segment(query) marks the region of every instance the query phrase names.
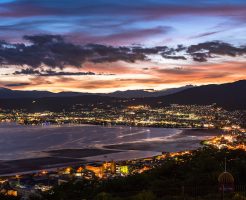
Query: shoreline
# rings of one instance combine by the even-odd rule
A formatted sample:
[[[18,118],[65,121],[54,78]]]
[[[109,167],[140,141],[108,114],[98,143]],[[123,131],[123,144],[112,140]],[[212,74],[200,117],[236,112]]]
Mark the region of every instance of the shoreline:
[[[4,176],[4,174],[14,174],[23,173],[29,171],[40,171],[45,169],[56,168],[60,168],[72,165],[76,165],[89,163],[86,159],[89,155],[90,157],[111,154],[109,153],[122,152],[120,151],[113,150],[107,149],[109,150],[97,149],[62,149],[64,150],[59,150],[49,151],[50,155],[46,157],[34,158],[21,159],[9,160],[0,160],[0,176]]]
[[[12,122],[0,122],[0,127],[1,129],[1,125],[7,125],[6,128],[9,125],[15,125],[15,127],[55,127],[74,127],[79,126],[77,127],[84,126],[96,126],[108,128],[120,127],[139,128],[153,128],[160,129],[158,128],[173,129],[185,129],[190,130],[188,129],[201,130],[217,130],[213,128],[199,127],[190,127],[176,126],[178,127],[172,126],[164,126],[146,125],[137,125],[119,124],[108,125],[97,123],[62,123],[64,124],[57,123],[53,123],[42,125],[44,124],[25,124],[19,123],[15,121],[10,121]],[[3,127],[4,129],[4,126]]]
[[[39,165],[39,168],[35,168],[26,170],[24,168],[20,171],[9,172],[7,171],[1,172],[1,169],[0,172],[0,178],[2,177],[6,177],[20,175],[25,175],[38,173],[42,171],[54,172],[61,169],[68,167],[78,167],[82,165],[88,165],[101,164],[107,160],[97,160],[98,156],[94,156],[90,156],[92,157],[84,157],[84,159],[61,163],[45,165],[41,167]],[[154,154],[149,156],[145,156],[141,157],[128,159],[129,160],[139,160],[157,156],[162,154],[160,153],[162,152],[157,152]],[[10,161],[12,164],[16,162],[20,162],[28,160],[34,162],[34,163],[39,161],[39,158],[36,158],[32,159],[26,159],[14,160]],[[121,159],[119,160],[115,160],[113,161],[119,162],[123,162],[127,160]],[[48,159],[47,161],[51,161],[49,160],[52,157],[46,157],[42,159]],[[0,160],[0,169],[2,164]],[[99,156],[105,156],[105,154],[104,154],[100,155]],[[108,162],[112,160],[110,159],[106,161]],[[121,153],[126,153],[124,152],[118,152]]]
[[[164,136],[171,140],[160,138],[156,138],[145,141],[145,140],[137,142],[132,143],[126,142],[122,144],[103,145],[99,147],[99,148],[95,146],[90,148],[72,148],[45,150],[37,153],[37,155],[43,155],[43,157],[37,157],[20,159],[6,160],[0,160],[0,177],[4,176],[7,174],[11,174],[26,173],[44,170],[63,168],[72,165],[85,165],[85,164],[102,162],[110,159],[113,160],[135,160],[158,155],[164,152],[179,152],[189,150],[194,150],[200,147],[203,140],[205,140],[204,136],[214,137],[220,131],[211,129],[176,128],[176,129],[181,131],[176,134]],[[193,139],[194,134],[199,139]],[[153,128],[156,129],[161,129],[159,128]]]

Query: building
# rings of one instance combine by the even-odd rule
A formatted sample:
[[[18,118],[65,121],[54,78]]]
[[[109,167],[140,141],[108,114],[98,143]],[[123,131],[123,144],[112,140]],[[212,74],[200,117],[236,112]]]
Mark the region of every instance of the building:
[[[4,182],[0,187],[0,193],[7,196],[16,196],[14,197],[18,196],[18,194],[17,190],[16,190],[10,186],[11,185],[7,182]]]
[[[227,172],[226,165],[226,158],[225,161],[225,171],[219,175],[218,179],[219,185],[219,192],[220,190],[223,195],[224,193],[225,192],[233,192],[234,190],[234,178],[231,173]]]
[[[121,174],[126,176],[127,175],[129,174],[129,167],[126,165],[122,165],[124,166],[120,166],[120,172]]]
[[[234,178],[231,173],[224,171],[226,172],[221,173],[218,178],[219,186],[219,190],[223,192],[230,192],[234,191]]]
[[[102,166],[94,165],[88,165],[84,168],[87,170],[94,172],[95,176],[99,177],[100,178],[104,177],[103,176],[103,167]]]
[[[104,162],[102,166],[102,169],[105,174],[105,172],[108,173],[115,174],[116,172],[116,163],[113,161],[109,162]]]

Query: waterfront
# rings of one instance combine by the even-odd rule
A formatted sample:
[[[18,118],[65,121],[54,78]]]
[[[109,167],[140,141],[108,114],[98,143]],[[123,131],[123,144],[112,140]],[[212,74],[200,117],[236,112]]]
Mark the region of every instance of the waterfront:
[[[204,130],[182,129],[151,128],[139,127],[125,127],[119,126],[113,127],[109,127],[86,125],[63,125],[57,126],[53,125],[47,126],[23,126],[12,124],[2,124],[0,127],[0,160],[10,160],[27,158],[40,157],[46,156],[47,152],[48,151],[60,149],[89,149],[87,148],[101,149],[105,146],[109,148],[129,150],[153,151],[157,152],[189,150],[198,147],[201,140],[219,134],[219,131]]]
[[[9,123],[0,125],[0,154],[1,174],[20,172],[25,171],[38,170],[44,168],[62,167],[76,163],[97,162],[112,160],[121,160],[136,159],[158,155],[162,152],[171,152],[195,149],[200,146],[200,141],[220,134],[220,131],[214,130],[178,129],[157,128],[135,127],[118,126],[108,127],[89,125],[64,125],[34,126],[25,126]]]

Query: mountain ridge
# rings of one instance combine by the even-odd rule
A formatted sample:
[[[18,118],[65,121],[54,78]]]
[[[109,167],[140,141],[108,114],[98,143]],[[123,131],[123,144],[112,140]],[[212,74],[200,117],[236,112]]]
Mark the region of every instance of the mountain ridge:
[[[94,95],[105,96],[121,98],[139,98],[163,96],[175,93],[189,88],[194,87],[195,86],[189,85],[177,88],[172,88],[164,90],[153,90],[153,92],[149,92],[149,91],[143,89],[135,90],[117,91],[109,93],[96,93],[76,92],[70,92],[62,91],[64,92],[55,93],[47,91],[39,91],[35,90],[31,91],[13,90],[6,88],[0,88],[0,99],[8,99],[31,98],[35,98],[56,97],[73,97],[77,96]]]
[[[152,98],[145,98],[141,103],[146,103],[154,105],[158,101],[160,106],[169,104],[196,105],[203,105],[216,104],[227,109],[246,109],[246,80],[240,80],[235,82],[230,83],[205,85],[199,86],[178,92],[178,93],[173,94],[162,97],[158,97],[154,99]]]
[[[187,89],[176,93],[163,96],[156,97],[136,98],[128,98],[130,99],[112,97],[94,94],[90,94],[82,96],[66,97],[67,96],[57,97],[31,98],[9,99],[0,99],[0,109],[24,109],[31,112],[54,111],[54,112],[58,111],[59,112],[64,110],[68,111],[72,109],[78,109],[82,108],[86,109],[101,108],[108,109],[111,107],[122,107],[132,105],[148,105],[152,107],[159,107],[168,106],[172,104],[189,105],[208,105],[215,104],[226,109],[231,110],[246,110],[246,80],[242,80],[231,83],[219,84],[214,84],[199,86]]]

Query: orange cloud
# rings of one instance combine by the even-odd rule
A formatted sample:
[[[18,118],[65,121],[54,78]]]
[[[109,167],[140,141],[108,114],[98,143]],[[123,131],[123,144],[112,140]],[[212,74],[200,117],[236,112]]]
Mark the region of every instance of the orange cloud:
[[[29,89],[27,90],[36,89],[41,90],[64,91],[62,90],[71,91],[102,92],[109,92],[117,90],[138,89],[154,88],[155,89],[162,89],[190,84],[198,85],[212,83],[219,83],[230,82],[246,78],[246,65],[242,62],[209,63],[196,65],[197,64],[187,65],[183,65],[180,67],[169,67],[164,64],[160,64],[159,66],[151,67],[152,63],[145,62],[139,63],[127,64],[123,62],[115,62],[117,63],[101,64],[95,64],[87,63],[85,67],[87,70],[102,73],[112,72],[118,75],[113,76],[98,76],[68,77],[64,76],[58,77],[31,77],[27,80],[22,82],[26,84],[19,84],[16,82],[8,82],[11,88],[18,89]]]

